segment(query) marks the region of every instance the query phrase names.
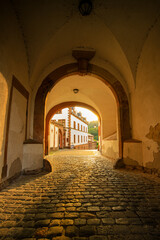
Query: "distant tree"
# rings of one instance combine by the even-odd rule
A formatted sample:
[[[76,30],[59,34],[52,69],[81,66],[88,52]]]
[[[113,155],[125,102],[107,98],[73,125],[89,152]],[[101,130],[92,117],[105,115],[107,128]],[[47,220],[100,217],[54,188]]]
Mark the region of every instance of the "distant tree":
[[[98,141],[98,121],[91,121],[90,123],[89,121],[88,129],[88,133],[92,134],[93,136],[94,134],[94,140]]]

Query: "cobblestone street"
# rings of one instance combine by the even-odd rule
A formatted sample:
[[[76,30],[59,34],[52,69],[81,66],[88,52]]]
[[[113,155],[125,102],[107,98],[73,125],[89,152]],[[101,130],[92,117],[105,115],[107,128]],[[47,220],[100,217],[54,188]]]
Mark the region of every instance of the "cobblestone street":
[[[33,176],[22,176],[5,189],[0,192],[0,239],[26,239],[31,240],[41,239],[84,240],[126,240],[144,240],[156,240],[160,239],[160,182],[153,177],[145,177],[145,174],[128,171],[113,169],[111,162],[96,152],[88,151],[85,154],[84,151],[76,151],[71,154],[64,151],[62,154],[54,154],[50,157],[52,164],[53,172],[45,174],[43,173]]]

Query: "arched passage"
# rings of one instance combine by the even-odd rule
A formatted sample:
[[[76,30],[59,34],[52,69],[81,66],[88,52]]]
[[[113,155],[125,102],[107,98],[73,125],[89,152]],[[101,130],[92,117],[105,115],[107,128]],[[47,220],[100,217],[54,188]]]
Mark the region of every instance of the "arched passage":
[[[127,95],[121,83],[111,74],[107,70],[92,64],[88,64],[88,75],[95,76],[105,83],[112,91],[115,97],[117,103],[118,115],[118,123],[119,137],[120,153],[119,155],[122,159],[123,153],[123,141],[132,138],[130,123],[130,117],[129,104],[128,100]],[[47,76],[43,81],[37,92],[35,100],[34,119],[34,124],[33,133],[34,139],[42,143],[44,138],[44,119],[45,101],[47,94],[55,85],[59,81],[63,78],[71,75],[78,74],[79,72],[77,63],[71,63],[73,64],[68,64],[61,67],[57,69]]]
[[[47,156],[48,152],[48,141],[49,127],[50,121],[52,117],[57,111],[67,107],[73,107],[77,106],[86,108],[90,110],[97,115],[99,122],[100,124],[100,116],[98,112],[91,106],[87,104],[80,102],[76,102],[70,101],[72,102],[65,102],[57,105],[50,109],[51,110],[47,113],[46,117],[45,126],[45,153]]]

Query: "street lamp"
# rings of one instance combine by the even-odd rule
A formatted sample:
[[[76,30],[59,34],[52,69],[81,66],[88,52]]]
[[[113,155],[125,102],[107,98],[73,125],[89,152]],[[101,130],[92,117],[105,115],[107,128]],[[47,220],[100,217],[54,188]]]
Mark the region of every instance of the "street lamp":
[[[76,95],[79,91],[79,89],[73,89],[73,91]]]
[[[82,16],[85,16],[90,15],[90,14],[92,10],[92,4],[91,0],[82,0],[79,2],[79,6],[78,7],[80,12]]]

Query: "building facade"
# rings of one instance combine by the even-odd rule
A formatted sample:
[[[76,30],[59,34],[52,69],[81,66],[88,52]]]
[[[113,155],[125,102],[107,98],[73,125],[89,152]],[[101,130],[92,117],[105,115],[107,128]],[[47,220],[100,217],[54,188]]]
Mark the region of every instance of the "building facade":
[[[97,149],[97,141],[94,141],[94,135],[90,134],[88,134],[88,148],[91,149]]]
[[[50,129],[50,133],[48,137],[49,139],[49,151],[52,150],[56,150],[64,148],[65,144],[65,135],[64,128],[62,124],[55,121],[56,120],[51,120]]]
[[[50,141],[49,148],[55,150],[56,150],[60,148],[67,148],[84,149],[88,149],[88,122],[87,122],[85,117],[83,117],[81,112],[78,112],[72,107],[68,108],[65,108],[57,112],[53,117],[50,124],[50,128],[49,143]]]

